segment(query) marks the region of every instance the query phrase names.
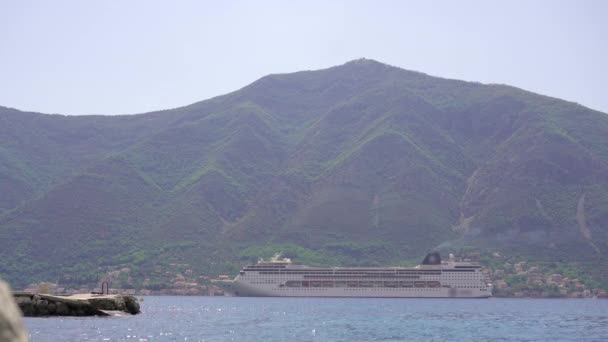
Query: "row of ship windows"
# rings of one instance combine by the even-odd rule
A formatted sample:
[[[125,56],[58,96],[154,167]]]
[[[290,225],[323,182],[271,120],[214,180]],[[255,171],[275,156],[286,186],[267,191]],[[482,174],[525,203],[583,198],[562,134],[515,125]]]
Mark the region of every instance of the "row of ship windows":
[[[339,271],[335,272],[331,271],[259,271],[258,274],[268,274],[275,275],[282,274],[280,275],[291,274],[320,275],[354,275],[383,276],[406,275],[439,275],[442,273],[440,272],[414,271],[402,272],[347,272]],[[241,271],[241,275],[245,273],[245,271]]]
[[[337,278],[370,278],[375,279],[380,278],[384,278],[407,279],[419,279],[421,276],[411,275],[357,275],[359,276],[353,275],[303,275],[303,279],[316,278],[328,278],[332,279]]]
[[[398,288],[345,288],[344,291],[370,290],[395,291],[404,291],[404,289]],[[288,288],[285,287],[277,289],[280,290],[286,291],[299,290],[310,291],[312,290],[316,291],[323,290],[329,290],[329,288]],[[418,290],[429,291],[440,291],[443,289],[441,288],[407,288],[406,291],[414,291]]]
[[[329,281],[325,280],[297,281],[290,280],[278,286],[297,287],[441,287],[441,283],[437,281],[364,281],[366,280],[360,281],[355,280],[347,281]],[[470,283],[464,284],[453,283],[450,285],[443,285],[443,287],[474,288],[481,286],[485,286],[481,280],[477,285],[469,287]],[[250,284],[276,284],[276,281],[267,280],[265,281],[249,281]]]
[[[399,284],[430,283],[442,283],[438,280],[402,280],[392,279],[374,280],[356,279],[334,280],[322,280],[317,279],[313,280],[287,280],[284,284],[304,284],[303,287],[307,284],[337,284],[337,287],[346,287],[342,284],[352,284],[356,283],[373,284],[383,284],[382,287],[386,287],[387,283],[389,287],[392,286],[399,287]],[[443,283],[447,283],[458,286],[462,285],[475,283],[484,284],[485,282],[480,279],[474,279],[476,280],[450,281],[443,280]],[[246,281],[252,283],[271,284],[277,284],[277,279],[250,279]]]
[[[437,288],[441,287],[446,288],[482,288],[486,286],[482,282],[476,286],[466,286],[458,284],[448,285],[441,285],[441,283],[437,281],[366,281],[288,281],[284,284],[279,284],[279,287],[298,288],[369,288]],[[275,284],[271,281],[251,281],[250,284]]]
[[[405,288],[412,287],[441,287],[441,283],[437,281],[413,281],[415,282],[407,281],[287,281],[286,283],[278,286],[293,287],[339,287],[358,288],[365,287],[369,288],[373,287],[390,288],[394,288],[401,287]]]
[[[454,286],[444,285],[442,286],[413,286],[391,287],[376,287],[368,286],[354,287],[350,287],[342,288],[346,291],[350,290],[371,289],[386,290],[399,291],[403,289],[413,290],[420,289],[441,290],[441,288],[470,289],[478,289],[482,291],[487,291],[487,288],[480,286]],[[321,289],[323,290],[328,289],[333,287],[319,287],[321,286],[313,287],[287,287],[279,284],[279,289],[285,290],[289,289],[306,290],[317,290]]]
[[[452,272],[444,271],[446,272],[432,271],[420,271],[398,272],[365,272],[363,271],[353,272],[335,271],[337,272],[329,271],[289,271],[281,270],[271,271],[249,270],[240,271],[241,274],[250,274],[254,273],[261,274],[311,274],[315,275],[324,274],[335,275],[333,274],[362,275],[386,276],[405,275],[431,275],[464,276],[469,276],[473,274],[479,274],[479,272],[472,271],[462,272]]]
[[[405,279],[403,278],[412,279],[418,279],[422,276],[412,275],[397,275],[391,274],[393,275],[357,275],[359,276],[353,275],[303,275],[303,279],[310,278],[386,278]],[[439,278],[460,279],[469,279],[482,278],[475,275],[466,275],[462,276],[458,275],[452,276],[454,275],[437,275],[434,277],[425,277],[428,278],[435,278],[435,279]],[[260,275],[264,277],[266,275]]]
[[[355,275],[360,276],[364,275],[371,276],[387,276],[422,275],[432,275],[455,276],[469,276],[478,274],[481,272],[470,271],[472,272],[432,272],[422,271],[400,272],[343,272],[321,271],[265,271],[249,270],[247,271],[240,271],[240,274],[253,274],[276,275],[347,275]]]
[[[396,275],[388,276],[367,276],[329,275],[319,275],[315,276],[309,275],[304,275],[303,278],[306,279],[314,278],[315,279],[326,279],[355,278],[370,278],[372,279],[385,278],[397,280],[402,279],[420,279],[420,276],[394,276]],[[429,279],[438,279],[461,280],[468,280],[483,279],[479,276],[447,276],[436,277],[432,277]],[[276,279],[276,277],[272,276],[263,275],[247,274],[246,277],[256,279]],[[298,277],[294,276],[294,278],[300,278],[298,275]]]

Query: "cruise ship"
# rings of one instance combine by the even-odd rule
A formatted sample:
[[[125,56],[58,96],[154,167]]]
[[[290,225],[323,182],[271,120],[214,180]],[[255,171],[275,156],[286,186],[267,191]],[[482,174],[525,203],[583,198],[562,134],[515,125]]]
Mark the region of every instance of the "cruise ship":
[[[456,262],[451,254],[448,261],[442,261],[439,253],[428,253],[420,266],[412,267],[315,267],[293,264],[290,259],[275,257],[268,261],[260,260],[257,264],[244,267],[233,281],[225,276],[216,282],[228,293],[235,296],[318,297],[386,297],[465,298],[486,298],[491,296],[491,285],[478,263],[466,262]]]

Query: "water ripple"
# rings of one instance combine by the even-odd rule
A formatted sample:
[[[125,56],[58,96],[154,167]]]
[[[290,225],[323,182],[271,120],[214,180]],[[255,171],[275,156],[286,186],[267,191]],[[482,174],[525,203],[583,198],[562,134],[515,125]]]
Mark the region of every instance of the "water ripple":
[[[464,341],[600,341],[605,341],[608,334],[608,300],[578,300],[552,299],[542,300],[508,299],[472,300],[460,299],[362,299],[312,298],[237,298],[215,297],[147,297],[142,305],[144,313],[136,316],[113,318],[26,318],[31,341],[203,341]]]

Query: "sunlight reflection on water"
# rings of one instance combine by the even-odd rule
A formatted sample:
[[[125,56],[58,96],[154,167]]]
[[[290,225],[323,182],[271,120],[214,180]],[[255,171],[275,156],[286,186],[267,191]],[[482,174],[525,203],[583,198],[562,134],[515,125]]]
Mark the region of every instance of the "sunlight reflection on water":
[[[27,318],[26,323],[33,342],[60,341],[353,341],[487,341],[491,340],[562,341],[578,340],[591,341],[604,341],[608,335],[608,300],[528,299],[456,299],[286,298],[175,297],[146,297],[142,307],[143,313],[137,316],[98,318]]]

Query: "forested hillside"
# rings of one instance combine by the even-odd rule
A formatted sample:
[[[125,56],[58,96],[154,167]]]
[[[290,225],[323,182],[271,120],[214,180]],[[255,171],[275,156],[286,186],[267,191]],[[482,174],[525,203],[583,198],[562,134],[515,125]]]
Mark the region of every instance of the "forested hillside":
[[[186,262],[207,273],[230,271],[246,260],[282,250],[307,262],[353,264],[390,264],[415,259],[434,247],[445,250],[469,248],[523,255],[540,260],[562,260],[607,265],[608,249],[608,115],[578,105],[507,86],[442,79],[364,59],[323,70],[269,75],[233,93],[172,110],[128,116],[69,116],[28,113],[0,106],[0,275],[19,286],[37,280],[89,281],[107,269],[129,266],[144,276],[156,266],[174,262]],[[598,279],[608,279],[608,274],[597,273]]]

